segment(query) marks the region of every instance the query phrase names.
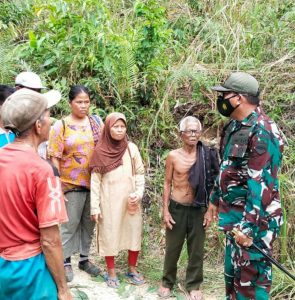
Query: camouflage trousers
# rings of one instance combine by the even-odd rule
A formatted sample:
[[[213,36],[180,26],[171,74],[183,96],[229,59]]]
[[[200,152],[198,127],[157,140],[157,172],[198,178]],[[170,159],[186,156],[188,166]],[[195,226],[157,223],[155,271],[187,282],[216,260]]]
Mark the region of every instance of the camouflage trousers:
[[[244,254],[245,250],[238,246],[232,238],[227,238],[226,243],[225,254],[224,269],[226,292],[226,300],[265,300],[269,299],[269,295],[272,279],[272,273],[271,264],[263,258],[259,258],[255,260],[249,260],[244,258],[248,256]]]

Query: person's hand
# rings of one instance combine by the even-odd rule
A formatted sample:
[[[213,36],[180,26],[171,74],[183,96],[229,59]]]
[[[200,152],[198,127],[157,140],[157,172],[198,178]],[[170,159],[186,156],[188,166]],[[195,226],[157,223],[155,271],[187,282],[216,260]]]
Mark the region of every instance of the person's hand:
[[[176,223],[173,219],[170,213],[168,212],[170,211],[164,211],[163,215],[164,223],[166,227],[167,228],[171,230],[172,230],[174,224],[176,224]]]
[[[233,233],[236,243],[240,245],[241,246],[246,247],[250,247],[253,243],[253,239],[244,234],[240,231],[236,229],[233,229],[232,233]]]
[[[218,207],[215,205],[211,203],[210,202],[209,207],[212,212],[213,221],[218,221],[219,217],[218,219]]]
[[[207,210],[207,211],[204,216],[203,225],[204,229],[208,229],[211,224],[213,221],[213,219],[212,210]]]
[[[95,215],[91,215],[90,218],[90,219],[96,223],[100,223],[99,222],[102,218],[101,214],[93,214]]]
[[[71,300],[73,299],[69,289],[67,289],[63,291],[58,291],[58,300]]]
[[[138,203],[139,201],[139,196],[135,193],[131,193],[128,198],[128,202],[132,205],[134,205]]]
[[[139,205],[138,206],[140,198],[139,197],[136,193],[132,193],[128,196],[127,203],[127,210],[130,215],[134,215],[138,211]]]
[[[204,217],[204,221],[203,225],[205,228],[205,229],[209,227],[213,221],[218,221],[218,207],[210,202],[209,201],[209,205],[206,213]],[[206,223],[205,220],[205,216],[206,218]]]

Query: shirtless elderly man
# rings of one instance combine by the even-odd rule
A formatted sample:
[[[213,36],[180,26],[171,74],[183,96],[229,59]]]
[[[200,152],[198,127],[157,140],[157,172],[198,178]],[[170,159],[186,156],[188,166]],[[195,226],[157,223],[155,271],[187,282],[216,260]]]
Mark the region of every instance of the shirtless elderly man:
[[[210,150],[199,140],[202,130],[202,126],[199,120],[191,115],[181,120],[179,128],[181,140],[183,144],[181,148],[171,151],[168,155],[166,162],[166,166],[163,197],[163,215],[166,228],[166,249],[162,282],[157,294],[162,298],[167,298],[171,295],[171,291],[176,281],[177,268],[177,264],[185,239],[187,240],[188,260],[188,264],[186,273],[185,286],[192,300],[199,300],[203,299],[202,293],[199,289],[203,279],[203,257],[204,251],[205,229],[208,224],[207,217],[203,218],[207,210],[209,190],[213,184],[214,178],[210,175],[211,170],[205,170],[208,164],[205,161]],[[207,171],[209,171],[210,178],[208,178]],[[210,181],[211,185],[205,184]]]

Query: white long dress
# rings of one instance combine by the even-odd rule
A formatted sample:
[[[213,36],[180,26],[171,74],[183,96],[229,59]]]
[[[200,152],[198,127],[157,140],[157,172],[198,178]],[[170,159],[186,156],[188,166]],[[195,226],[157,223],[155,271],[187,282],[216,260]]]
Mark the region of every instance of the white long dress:
[[[101,214],[102,218],[99,222],[97,228],[97,243],[98,251],[101,256],[116,256],[120,250],[127,250],[138,251],[141,249],[142,227],[142,214],[141,205],[134,215],[129,214],[127,210],[127,201],[129,194],[135,192],[142,200],[144,189],[144,168],[140,154],[136,145],[130,142],[126,151],[123,156],[123,164],[115,169],[105,174],[96,173],[92,173],[91,178],[91,215],[97,214]],[[134,172],[134,176],[131,174]]]

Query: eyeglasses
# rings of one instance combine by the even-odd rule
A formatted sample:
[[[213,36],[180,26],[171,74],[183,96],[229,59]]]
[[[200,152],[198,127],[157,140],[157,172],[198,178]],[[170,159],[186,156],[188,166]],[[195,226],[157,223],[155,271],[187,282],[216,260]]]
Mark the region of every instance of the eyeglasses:
[[[202,131],[198,130],[183,130],[185,131],[180,131],[183,133],[187,135],[188,136],[198,135],[201,134]]]
[[[224,98],[224,95],[223,98],[225,100],[229,100],[237,96],[239,96],[239,94],[236,94],[232,95],[232,96],[228,98]]]

